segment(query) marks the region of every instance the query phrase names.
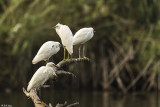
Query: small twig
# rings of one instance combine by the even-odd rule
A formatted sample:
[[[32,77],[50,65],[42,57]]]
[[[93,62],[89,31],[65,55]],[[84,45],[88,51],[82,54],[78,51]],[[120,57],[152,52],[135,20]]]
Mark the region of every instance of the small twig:
[[[50,85],[44,85],[41,87],[46,88],[50,87]]]
[[[73,107],[79,105],[79,102],[77,102],[72,104],[71,104],[66,107]]]
[[[67,101],[65,101],[64,104],[59,104],[59,103],[55,106],[58,107],[63,107],[67,106]]]
[[[60,61],[56,66],[56,74],[59,75],[63,74],[62,75],[64,74],[67,75],[71,75],[75,77],[76,77],[73,73],[65,71],[62,69],[64,66],[74,63],[88,62],[91,60],[88,58],[71,58],[73,59],[68,59]]]
[[[55,74],[60,75],[71,75],[72,77],[76,77],[73,73],[62,70],[59,70],[55,72],[57,73]]]
[[[80,102],[76,102],[72,104],[67,105],[67,101],[65,101],[64,104],[59,104],[59,103],[55,106],[58,107],[74,107],[80,104],[78,103]]]

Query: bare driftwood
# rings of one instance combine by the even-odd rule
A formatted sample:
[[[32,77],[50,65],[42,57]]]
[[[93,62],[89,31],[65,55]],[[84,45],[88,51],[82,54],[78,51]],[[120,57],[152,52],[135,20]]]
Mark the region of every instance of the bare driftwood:
[[[66,100],[64,104],[59,104],[59,103],[55,106],[58,107],[73,107],[79,105],[79,103],[78,102],[68,105],[67,106],[67,102]]]
[[[60,61],[56,66],[57,70],[56,68],[57,71],[56,72],[57,75],[65,74],[75,76],[73,73],[68,72],[64,70],[63,69],[64,66],[68,66],[69,64],[76,63],[87,62],[91,61],[87,58],[71,58],[73,59],[64,60]],[[35,106],[36,107],[54,107],[50,104],[48,105],[46,104],[42,101],[41,101],[36,92],[37,91],[32,90],[29,92],[27,92],[23,87],[23,91],[27,97],[31,98]],[[65,104],[57,104],[56,107],[74,107],[78,105],[80,104],[78,102],[71,104],[67,105],[67,102],[63,103]]]

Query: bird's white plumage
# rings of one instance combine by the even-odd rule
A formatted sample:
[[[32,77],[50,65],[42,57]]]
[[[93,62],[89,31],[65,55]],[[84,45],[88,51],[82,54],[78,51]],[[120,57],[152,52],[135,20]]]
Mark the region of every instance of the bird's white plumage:
[[[58,42],[50,41],[48,41],[44,43],[40,48],[38,52],[34,58],[33,57],[32,63],[35,64],[43,60],[45,61],[49,59],[52,55],[56,54],[60,49],[61,44]]]
[[[66,48],[70,55],[73,53],[73,35],[70,29],[67,25],[59,24],[59,22],[56,26],[56,31],[59,36],[61,39],[62,43]]]
[[[31,89],[35,89],[39,88],[50,78],[54,76],[56,76],[55,70],[52,68],[54,65],[54,63],[50,62],[48,63],[46,64],[48,65],[40,67],[35,73],[31,79],[27,88],[27,91],[30,91]]]
[[[78,30],[75,34],[73,38],[73,45],[76,45],[83,44],[92,38],[94,34],[94,29],[92,28],[81,28],[83,29]]]

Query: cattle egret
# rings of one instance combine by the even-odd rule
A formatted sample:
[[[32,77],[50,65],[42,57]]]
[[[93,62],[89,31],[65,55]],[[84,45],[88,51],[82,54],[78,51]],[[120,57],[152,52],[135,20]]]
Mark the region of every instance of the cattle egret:
[[[53,77],[56,76],[55,69],[54,70],[55,64],[51,62],[50,62],[45,65],[47,66],[43,66],[38,69],[35,73],[31,79],[27,88],[28,93],[31,89],[37,89],[41,87],[42,85],[43,87],[43,85],[48,79]]]
[[[84,47],[84,43],[85,43],[93,37],[94,33],[94,29],[90,27],[91,28],[83,28],[76,32],[73,38],[73,45],[81,45],[79,46],[79,58],[81,58],[80,53],[80,48],[82,47],[80,47],[82,44],[83,46],[83,57],[86,58],[84,54],[85,47]]]
[[[44,43],[40,48],[38,52],[32,61],[33,64],[35,64],[43,60],[47,62],[48,62],[50,57],[55,54],[60,50],[61,44],[58,42],[50,41],[48,41]]]
[[[67,25],[65,25],[58,23],[55,27],[57,33],[61,39],[61,41],[64,47],[64,60],[65,58],[65,47],[69,53],[68,56],[69,59],[69,54],[72,55],[73,53],[73,35],[70,29]]]

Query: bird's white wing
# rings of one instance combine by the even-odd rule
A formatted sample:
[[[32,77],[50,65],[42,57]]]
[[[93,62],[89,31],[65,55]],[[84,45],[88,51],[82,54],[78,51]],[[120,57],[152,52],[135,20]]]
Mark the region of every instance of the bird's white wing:
[[[61,32],[60,32],[62,44],[63,44],[71,55],[73,52],[73,35],[71,31],[68,26],[63,25],[61,28]]]
[[[88,30],[79,29],[81,30],[77,31],[73,38],[73,45],[82,44],[86,42],[87,40],[88,42],[88,37],[90,33],[90,31]]]
[[[73,53],[73,35],[70,29],[67,25],[57,24],[59,25],[56,25],[60,27],[56,28],[56,31],[59,36],[61,39],[62,44],[66,47],[67,51],[71,54]]]
[[[81,44],[83,44],[89,40],[93,37],[93,31],[91,30],[87,32],[89,33],[85,34],[88,36],[84,38],[86,38],[84,42]]]
[[[52,48],[49,43],[46,43],[42,45],[37,54],[38,55],[40,55],[48,53],[48,51],[52,49]]]
[[[42,60],[46,60],[53,54],[50,52],[52,49],[52,42],[49,41],[49,42],[44,43],[40,48],[38,52],[34,58],[32,62],[34,64],[35,64],[40,61]]]
[[[50,56],[56,54],[60,49],[59,44],[61,43],[58,42],[48,41],[40,50],[38,53],[38,55],[40,55],[44,54],[42,55],[46,54],[47,57],[47,55]]]
[[[27,88],[28,91],[33,88],[38,88],[41,84],[41,82],[42,84],[45,78],[45,76],[43,72],[44,70],[45,72],[46,68],[45,66],[41,67],[35,72],[35,73],[31,79]]]
[[[68,46],[66,45],[71,45],[73,42],[73,35],[69,27],[64,25],[61,27],[60,35],[63,35],[61,36],[62,42],[62,44]]]

